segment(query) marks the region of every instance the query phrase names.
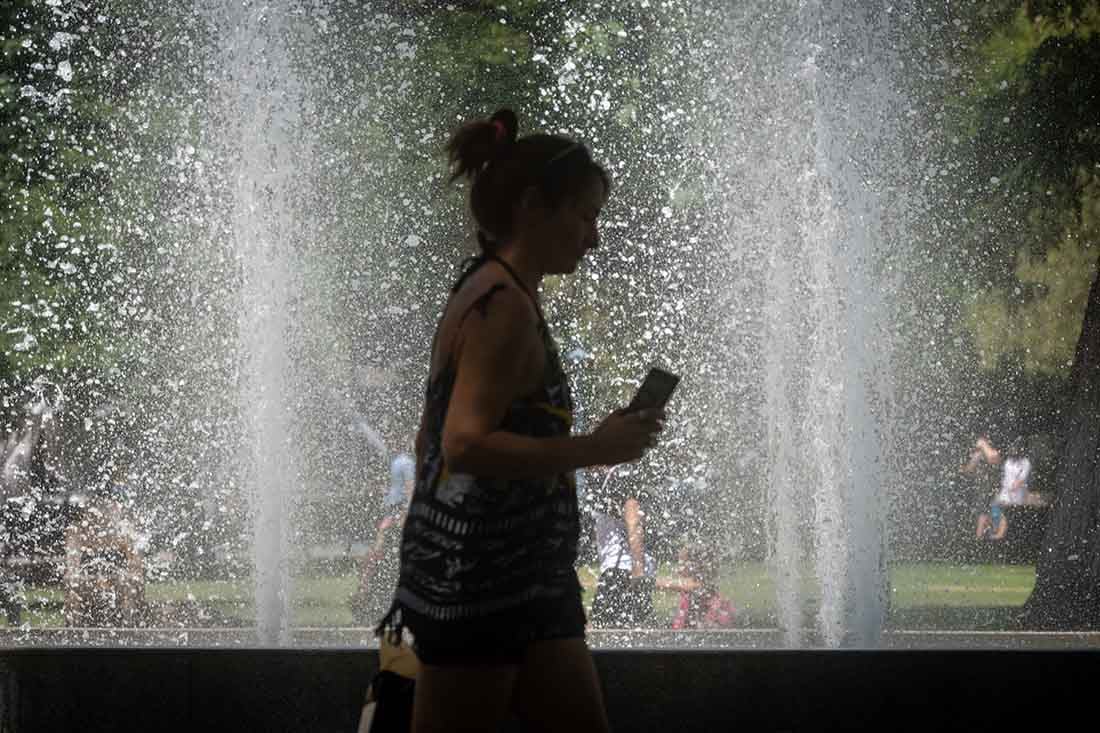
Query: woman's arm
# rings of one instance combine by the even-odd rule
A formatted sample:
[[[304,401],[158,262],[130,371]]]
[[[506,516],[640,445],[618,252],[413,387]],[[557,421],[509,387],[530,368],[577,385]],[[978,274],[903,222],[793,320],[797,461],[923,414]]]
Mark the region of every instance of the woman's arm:
[[[702,585],[697,579],[680,577],[681,578],[657,578],[655,581],[655,587],[657,590],[677,592],[692,592],[702,587]]]
[[[472,310],[463,327],[457,350],[457,373],[442,436],[444,460],[450,472],[505,478],[529,478],[549,476],[583,467],[637,460],[649,445],[652,435],[660,429],[659,415],[651,412],[612,416],[590,435],[537,438],[499,430],[511,403],[536,388],[543,378],[544,356],[535,318],[525,295],[511,288],[498,293],[485,311]]]
[[[991,465],[999,464],[1001,457],[1000,452],[990,444],[988,440],[981,438],[976,442],[976,448],[984,457],[986,462]]]
[[[973,474],[977,469],[982,453],[978,449],[971,452],[968,461],[960,466],[960,472],[966,474]]]
[[[626,536],[631,562],[631,577],[640,577],[644,575],[645,567],[644,540],[644,516],[640,504],[636,498],[631,497],[624,502],[622,515],[626,530]]]
[[[81,556],[81,539],[79,530],[76,526],[70,525],[64,529],[64,563],[63,580],[72,583],[80,576]]]

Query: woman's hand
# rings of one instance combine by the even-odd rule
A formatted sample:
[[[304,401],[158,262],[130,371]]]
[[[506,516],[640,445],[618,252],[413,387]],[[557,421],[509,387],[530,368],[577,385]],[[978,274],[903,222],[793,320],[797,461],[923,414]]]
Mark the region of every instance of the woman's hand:
[[[621,408],[605,418],[591,435],[592,440],[596,443],[600,463],[604,465],[614,465],[638,460],[647,450],[655,445],[657,435],[663,428],[664,410],[650,409],[628,412]]]

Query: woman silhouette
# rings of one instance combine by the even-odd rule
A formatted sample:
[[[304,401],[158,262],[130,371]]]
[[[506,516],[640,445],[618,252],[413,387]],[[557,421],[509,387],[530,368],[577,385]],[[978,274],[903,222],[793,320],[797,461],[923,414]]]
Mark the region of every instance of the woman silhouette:
[[[574,469],[636,460],[653,444],[664,415],[658,411],[612,413],[589,435],[571,435],[573,403],[557,349],[539,304],[539,286],[544,275],[573,273],[587,252],[598,245],[597,219],[608,195],[608,177],[583,145],[564,137],[538,134],[517,138],[517,118],[503,109],[490,118],[469,123],[455,133],[448,146],[454,176],[471,180],[470,202],[482,248],[453,286],[434,338],[427,392],[418,436],[416,483],[402,537],[400,577],[392,607],[378,629],[393,641],[408,627],[420,662],[413,707],[413,731],[496,730],[511,708],[524,720],[528,730],[604,731],[607,722],[594,665],[584,639],[585,618],[575,569],[579,524]]]

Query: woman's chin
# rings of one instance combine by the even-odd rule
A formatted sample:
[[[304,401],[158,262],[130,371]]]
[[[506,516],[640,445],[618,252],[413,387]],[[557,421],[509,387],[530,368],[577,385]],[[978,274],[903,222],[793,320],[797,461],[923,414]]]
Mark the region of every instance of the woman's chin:
[[[564,261],[556,264],[547,274],[556,275],[566,275],[573,274],[578,268],[580,264],[580,259],[569,261]]]

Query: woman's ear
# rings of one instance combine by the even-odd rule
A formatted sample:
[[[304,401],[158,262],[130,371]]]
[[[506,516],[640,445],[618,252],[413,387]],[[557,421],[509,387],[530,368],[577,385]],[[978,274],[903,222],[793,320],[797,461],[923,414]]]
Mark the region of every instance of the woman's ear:
[[[545,198],[536,186],[528,186],[521,195],[518,203],[520,211],[527,215],[545,209]]]

